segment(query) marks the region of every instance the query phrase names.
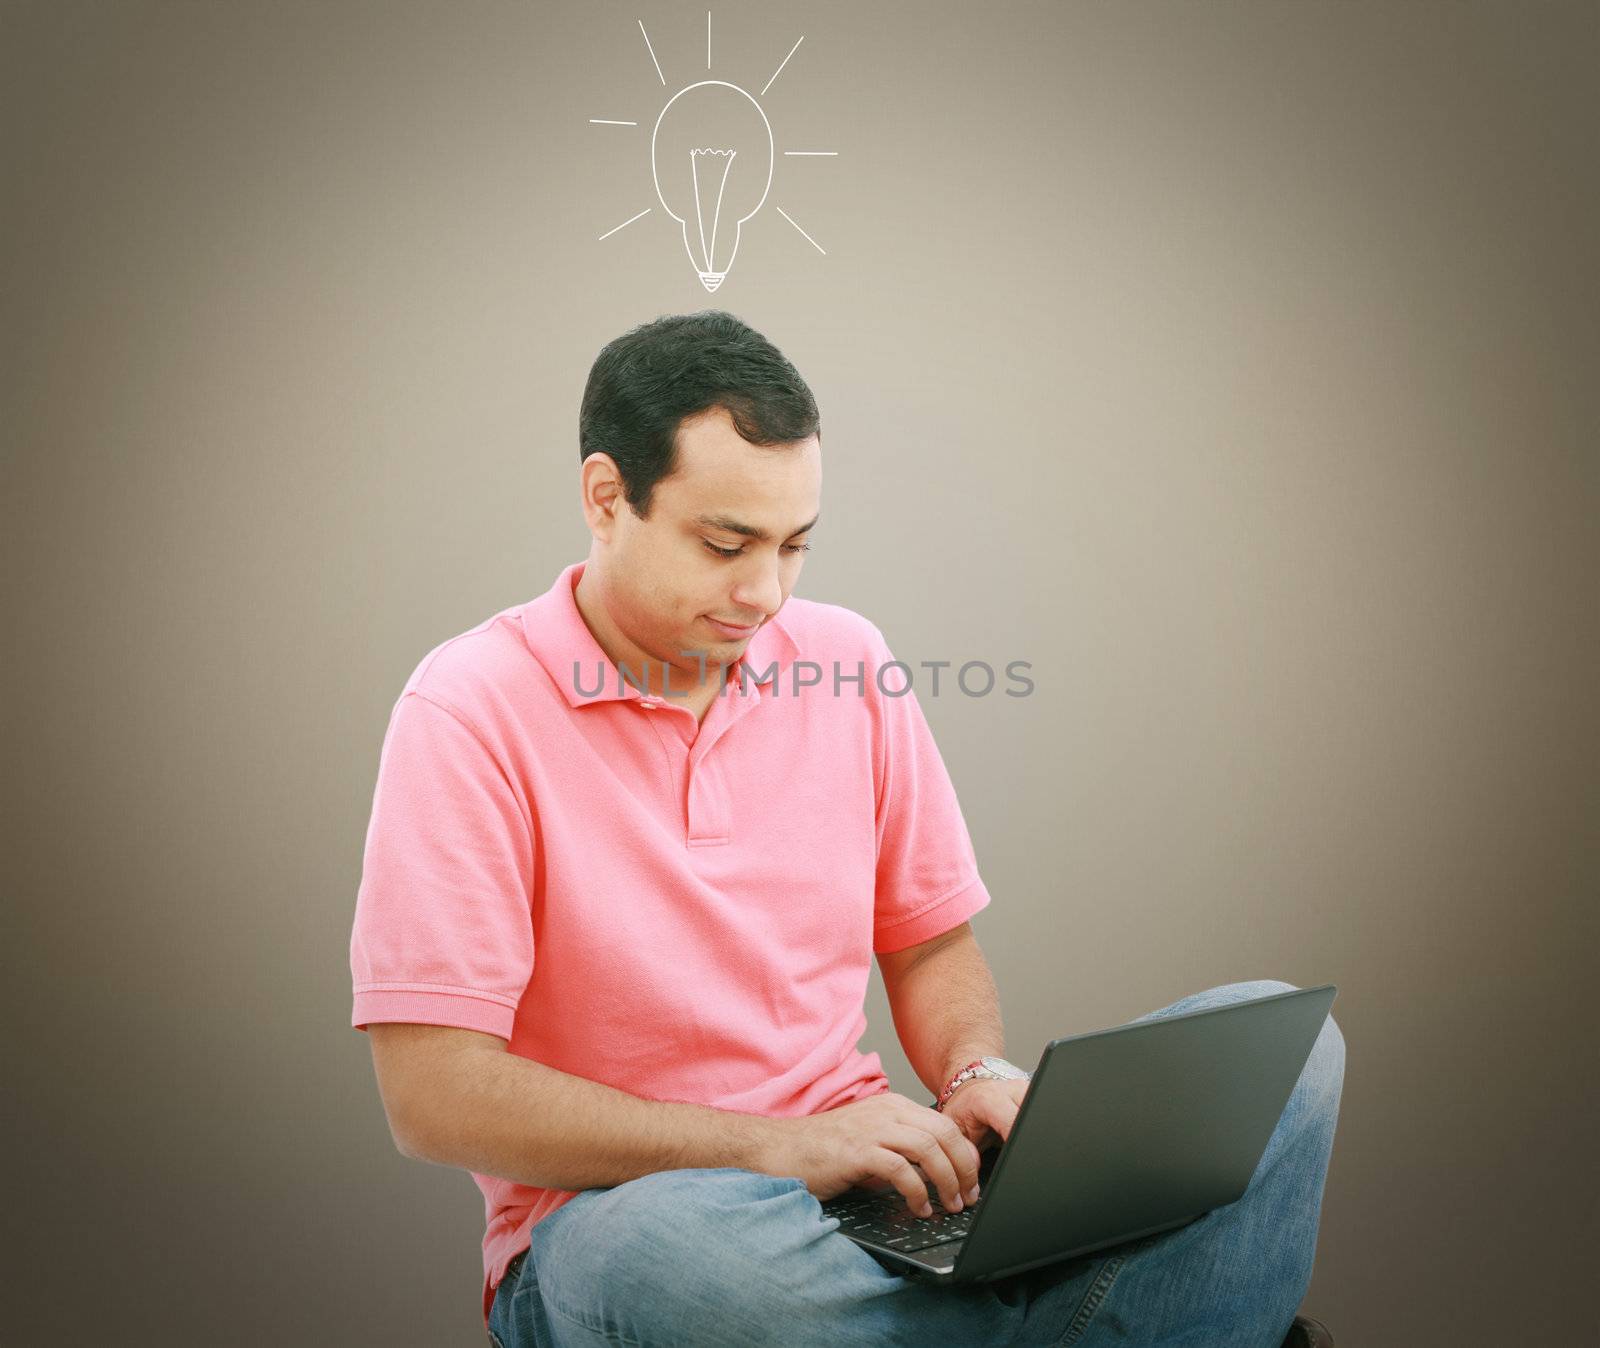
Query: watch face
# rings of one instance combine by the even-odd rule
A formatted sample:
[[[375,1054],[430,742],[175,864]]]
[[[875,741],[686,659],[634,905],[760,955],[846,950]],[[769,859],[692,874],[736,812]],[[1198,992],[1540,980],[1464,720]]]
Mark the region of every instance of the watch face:
[[[1024,1079],[1029,1077],[1029,1073],[1004,1059],[998,1057],[986,1056],[981,1060],[984,1067],[995,1073],[999,1077],[1006,1079]]]

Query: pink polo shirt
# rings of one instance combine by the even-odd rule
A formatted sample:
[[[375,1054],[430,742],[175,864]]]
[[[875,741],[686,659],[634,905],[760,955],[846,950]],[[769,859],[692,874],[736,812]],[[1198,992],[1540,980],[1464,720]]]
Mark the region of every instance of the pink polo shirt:
[[[806,1116],[890,1089],[878,1055],[858,1051],[872,956],[927,941],[968,919],[989,902],[954,790],[918,704],[899,668],[874,677],[892,658],[878,628],[849,609],[793,597],[748,643],[744,694],[736,669],[705,719],[621,681],[582,619],[572,592],[585,563],[574,563],[546,593],[439,645],[420,662],[395,705],[383,743],[352,933],[353,1027],[398,1020],[461,1027],[506,1038],[510,1052],[643,1097],[775,1117]],[[530,1227],[575,1195],[473,1173],[486,1201],[484,1317],[508,1262],[528,1244]]]

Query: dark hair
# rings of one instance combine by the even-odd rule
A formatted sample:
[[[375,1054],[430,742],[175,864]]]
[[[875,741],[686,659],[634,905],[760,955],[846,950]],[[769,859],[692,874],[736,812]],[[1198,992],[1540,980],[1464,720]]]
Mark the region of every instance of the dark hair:
[[[790,444],[820,433],[820,418],[813,395],[793,365],[766,338],[726,311],[707,310],[685,315],[667,315],[633,329],[604,346],[591,368],[580,408],[580,461],[597,452],[606,452],[619,466],[627,501],[639,516],[647,516],[654,485],[676,467],[676,435],[682,419],[716,406],[727,409],[741,438],[760,446]]]

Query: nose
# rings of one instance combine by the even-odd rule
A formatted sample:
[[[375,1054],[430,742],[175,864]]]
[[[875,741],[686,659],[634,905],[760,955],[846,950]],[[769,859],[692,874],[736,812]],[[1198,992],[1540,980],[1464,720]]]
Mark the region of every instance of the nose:
[[[757,555],[749,561],[749,568],[741,573],[731,597],[742,613],[759,611],[763,619],[772,615],[781,607],[783,598],[778,558]]]

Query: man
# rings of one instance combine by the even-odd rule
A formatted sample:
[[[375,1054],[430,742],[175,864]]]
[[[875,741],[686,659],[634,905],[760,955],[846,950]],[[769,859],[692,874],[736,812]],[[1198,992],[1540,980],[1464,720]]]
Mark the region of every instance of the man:
[[[815,400],[794,367],[765,339],[725,312],[665,317],[612,341],[593,364],[580,414],[580,500],[592,545],[545,593],[432,650],[404,686],[384,742],[352,938],[354,1026],[367,1029],[393,1140],[405,1155],[470,1170],[486,1197],[484,1316],[496,1344],[889,1343],[943,1335],[959,1342],[1154,1342],[1209,1324],[1219,1343],[1278,1345],[1307,1283],[1341,1077],[1342,1044],[1331,1018],[1246,1199],[1158,1239],[973,1288],[932,1288],[894,1274],[836,1231],[818,1203],[858,1183],[890,1182],[926,1215],[926,1176],[951,1211],[976,1200],[980,1152],[1007,1136],[1027,1083],[974,1065],[1004,1052],[995,987],[968,920],[990,902],[953,789],[917,702],[874,624],[839,606],[792,598],[821,508],[821,435]],[[876,955],[905,1053],[942,1109],[890,1092],[878,1056],[857,1051],[872,956]],[[1214,988],[1156,1014],[1283,989],[1281,983]]]

